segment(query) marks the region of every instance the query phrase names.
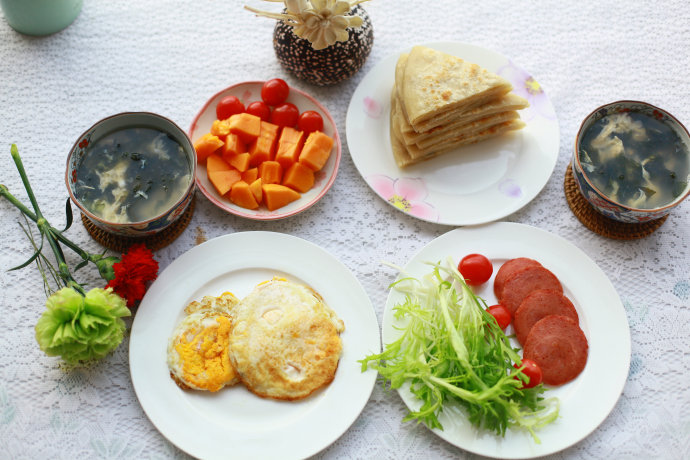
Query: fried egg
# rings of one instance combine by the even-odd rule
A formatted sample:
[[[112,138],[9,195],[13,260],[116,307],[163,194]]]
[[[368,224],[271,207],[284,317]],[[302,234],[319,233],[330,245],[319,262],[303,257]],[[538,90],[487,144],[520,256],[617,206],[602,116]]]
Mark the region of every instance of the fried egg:
[[[204,390],[215,392],[226,386],[235,384],[240,380],[230,360],[228,341],[233,322],[233,312],[240,301],[231,293],[227,292],[219,296],[204,296],[200,302],[193,301],[185,309],[186,316],[179,322],[170,338],[167,351],[167,361],[171,377],[182,389]]]
[[[285,400],[294,400],[303,398],[333,381],[343,347],[339,335],[344,329],[344,323],[324,302],[320,295],[308,287],[278,278],[257,285],[237,306],[230,338],[230,358],[242,381],[251,392],[263,397]]]

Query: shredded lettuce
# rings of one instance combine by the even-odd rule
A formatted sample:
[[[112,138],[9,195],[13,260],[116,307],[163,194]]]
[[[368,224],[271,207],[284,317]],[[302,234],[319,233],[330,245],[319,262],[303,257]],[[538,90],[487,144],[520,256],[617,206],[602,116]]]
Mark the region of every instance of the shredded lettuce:
[[[527,377],[512,365],[521,362],[521,358],[495,320],[486,310],[486,303],[472,292],[455,266],[449,258],[445,266],[439,263],[430,264],[434,270],[420,279],[404,276],[390,286],[405,294],[405,301],[395,306],[395,317],[401,325],[399,339],[385,345],[382,353],[370,355],[361,360],[363,372],[370,368],[377,370],[384,384],[396,390],[409,381],[411,391],[422,403],[418,410],[411,410],[403,421],[416,420],[432,428],[444,429],[438,418],[446,403],[453,402],[464,407],[470,422],[475,426],[503,436],[509,427],[527,430],[538,444],[539,438],[534,431],[558,418],[559,403],[557,398],[544,399],[542,395],[545,389],[541,384],[529,389],[523,389],[519,379],[526,381]]]

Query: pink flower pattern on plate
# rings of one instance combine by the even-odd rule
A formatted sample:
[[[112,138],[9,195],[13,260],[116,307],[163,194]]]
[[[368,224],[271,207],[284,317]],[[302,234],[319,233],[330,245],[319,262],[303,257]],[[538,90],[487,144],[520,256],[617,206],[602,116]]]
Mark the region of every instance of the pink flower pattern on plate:
[[[422,219],[430,221],[438,221],[439,217],[439,213],[433,205],[425,201],[428,196],[428,192],[424,180],[417,178],[399,178],[395,179],[385,175],[370,175],[368,180],[373,189],[383,198],[395,207],[409,214]]]
[[[551,109],[548,98],[540,84],[530,75],[522,69],[514,65],[511,60],[506,65],[498,69],[497,74],[507,79],[514,86],[513,91],[516,94],[523,97],[528,100],[530,107],[524,110],[524,119],[531,119],[538,115],[540,115],[548,119],[555,119],[555,115]]]
[[[364,98],[363,102],[365,114],[371,118],[378,119],[382,115],[383,111],[382,105],[375,99],[368,96]]]

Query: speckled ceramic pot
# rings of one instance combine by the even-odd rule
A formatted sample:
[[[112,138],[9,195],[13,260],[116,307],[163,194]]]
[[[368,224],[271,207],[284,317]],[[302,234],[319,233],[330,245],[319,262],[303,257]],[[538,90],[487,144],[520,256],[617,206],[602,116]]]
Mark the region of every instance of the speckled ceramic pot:
[[[67,160],[66,177],[66,184],[71,200],[87,218],[99,228],[109,233],[129,237],[146,237],[162,231],[174,223],[186,211],[192,200],[195,191],[196,153],[188,136],[182,129],[169,119],[153,113],[145,112],[125,112],[108,117],[96,123],[81,135],[70,150]],[[89,211],[75,196],[75,187],[78,179],[77,174],[77,169],[88,149],[89,145],[104,136],[114,131],[132,127],[150,127],[166,133],[173,137],[183,148],[190,166],[190,181],[182,197],[174,203],[171,207],[160,214],[144,221],[128,223],[116,223],[105,220]]]
[[[298,37],[293,32],[292,27],[281,21],[276,22],[273,42],[277,58],[283,67],[292,73],[298,78],[318,86],[328,86],[336,84],[351,77],[362,67],[371,51],[374,39],[372,23],[368,15],[361,5],[357,5],[351,11],[351,15],[356,15],[362,17],[363,23],[361,27],[348,29],[349,39],[344,42],[339,42],[320,50],[314,50],[309,41]]]
[[[616,113],[636,111],[655,118],[671,127],[680,137],[685,146],[690,148],[690,136],[687,130],[677,119],[667,112],[659,108],[644,102],[624,100],[604,105],[596,109],[585,118],[581,125],[575,140],[574,153],[572,161],[572,170],[579,189],[586,200],[599,212],[605,216],[614,220],[626,223],[641,223],[658,219],[668,214],[686,198],[690,195],[690,177],[684,191],[672,202],[662,207],[651,209],[642,209],[625,206],[612,200],[595,187],[584,171],[580,159],[579,151],[582,138],[589,127],[604,116]]]

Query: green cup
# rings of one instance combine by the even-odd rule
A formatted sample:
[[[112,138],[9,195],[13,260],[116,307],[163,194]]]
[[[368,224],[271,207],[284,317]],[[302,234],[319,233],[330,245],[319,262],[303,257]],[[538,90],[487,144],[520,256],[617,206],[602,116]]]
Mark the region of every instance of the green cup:
[[[83,0],[0,0],[0,4],[6,20],[12,28],[23,34],[39,36],[55,33],[67,27],[74,21],[81,11]]]

